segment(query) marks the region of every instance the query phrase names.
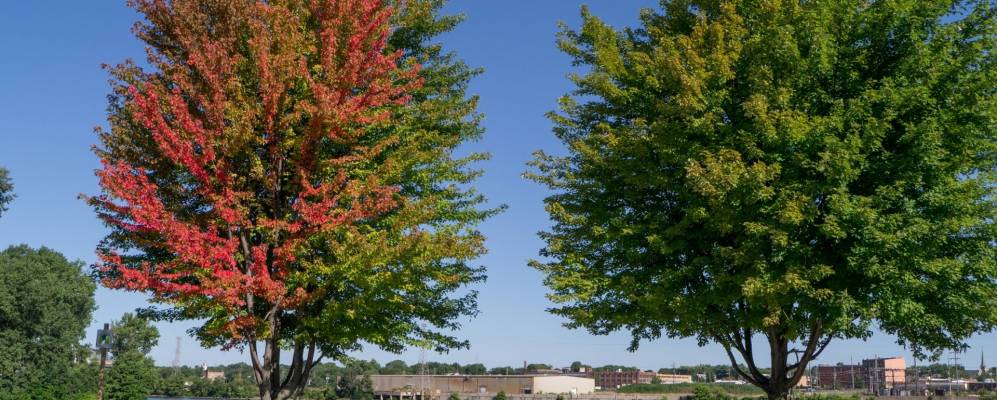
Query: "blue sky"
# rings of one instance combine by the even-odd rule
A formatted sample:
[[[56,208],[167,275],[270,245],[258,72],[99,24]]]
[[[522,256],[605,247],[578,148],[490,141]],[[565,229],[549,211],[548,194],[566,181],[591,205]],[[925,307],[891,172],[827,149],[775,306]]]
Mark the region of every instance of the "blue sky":
[[[565,365],[577,359],[593,365],[620,364],[649,368],[698,363],[726,363],[726,356],[718,346],[697,347],[693,340],[662,340],[646,343],[635,353],[627,352],[627,335],[595,336],[561,327],[562,320],[549,314],[540,275],[526,265],[542,245],[535,233],[549,224],[541,202],[546,189],[520,178],[534,149],[558,150],[544,113],[554,108],[556,98],[571,89],[565,76],[571,61],[556,50],[554,39],[559,20],[577,27],[581,0],[452,0],[447,11],[466,13],[468,21],[440,40],[473,66],[485,67],[486,73],[473,82],[471,91],[481,96],[480,110],[486,115],[484,140],[468,145],[466,149],[491,151],[493,158],[481,166],[488,172],[477,185],[496,204],[508,204],[508,211],[482,225],[491,252],[480,261],[489,268],[489,280],[480,287],[480,316],[465,323],[460,335],[471,341],[471,350],[426,355],[429,361],[518,365],[524,361]],[[0,164],[11,170],[18,196],[9,213],[0,219],[0,247],[21,243],[49,247],[88,264],[93,261],[93,249],[106,231],[77,195],[98,192],[93,171],[99,164],[89,149],[96,141],[91,128],[104,123],[108,75],[99,67],[103,63],[116,63],[128,58],[143,59],[143,49],[129,30],[137,15],[124,6],[124,0],[93,1],[9,2],[0,13]],[[184,333],[192,323],[160,323],[161,343],[151,352],[158,365],[169,365],[173,359],[177,335],[183,338],[181,363],[188,365],[205,362],[212,364],[246,361],[245,354],[202,348]],[[868,341],[834,342],[818,362],[822,363],[846,362],[874,355],[907,355],[890,336],[878,334]],[[98,308],[87,337],[91,341],[98,324],[119,318],[122,313],[147,305],[142,295],[98,289]],[[656,6],[656,0],[587,0],[592,11],[616,27],[636,24],[639,8]],[[997,334],[974,337],[963,362],[975,369],[982,349],[990,352],[987,365],[997,365]],[[397,358],[413,363],[419,359],[418,349],[395,355],[370,349],[355,356],[384,362]]]

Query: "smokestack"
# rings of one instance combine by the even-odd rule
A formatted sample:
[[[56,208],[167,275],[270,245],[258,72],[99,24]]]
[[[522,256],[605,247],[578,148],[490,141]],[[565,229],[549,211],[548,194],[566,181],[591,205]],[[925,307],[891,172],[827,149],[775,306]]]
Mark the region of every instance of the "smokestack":
[[[523,373],[526,374],[527,372],[527,361],[524,360],[523,365]]]

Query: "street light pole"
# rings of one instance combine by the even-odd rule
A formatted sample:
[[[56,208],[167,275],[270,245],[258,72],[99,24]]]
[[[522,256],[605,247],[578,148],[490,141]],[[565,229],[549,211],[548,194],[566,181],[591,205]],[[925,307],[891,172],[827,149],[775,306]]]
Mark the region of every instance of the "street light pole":
[[[112,334],[108,323],[104,323],[103,329],[98,330],[96,341],[96,346],[101,354],[98,377],[98,387],[96,400],[103,400],[105,377],[105,369],[107,357],[107,351],[111,348],[112,340]]]

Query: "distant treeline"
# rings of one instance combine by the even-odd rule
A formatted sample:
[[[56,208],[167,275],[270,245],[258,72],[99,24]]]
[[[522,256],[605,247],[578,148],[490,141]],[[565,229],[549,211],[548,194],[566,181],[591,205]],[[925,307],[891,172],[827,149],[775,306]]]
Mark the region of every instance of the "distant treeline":
[[[370,383],[366,376],[381,374],[417,374],[437,375],[456,374],[473,375],[486,374],[505,375],[544,372],[550,372],[555,369],[552,365],[540,363],[528,364],[525,371],[522,367],[503,366],[490,368],[480,363],[466,364],[433,362],[409,364],[401,360],[395,360],[382,364],[375,360],[353,360],[345,363],[324,363],[315,367],[308,385],[312,392],[338,393],[344,398],[366,398]],[[168,396],[221,397],[250,397],[257,394],[252,369],[246,362],[227,365],[208,367],[212,371],[221,371],[225,373],[225,379],[209,380],[202,379],[203,369],[199,367],[158,367],[159,377],[154,387],[154,394]],[[657,373],[691,375],[697,383],[739,378],[731,371],[731,366],[702,364],[658,369]],[[953,367],[942,363],[908,368],[908,373],[913,375],[941,377],[956,376],[967,377],[966,369],[961,366]],[[691,392],[697,384],[670,384],[666,385],[632,385],[623,387],[618,391],[628,393],[650,393]],[[638,367],[619,365],[607,365],[595,367],[577,361],[562,369],[566,372],[595,371],[638,371]],[[756,395],[759,389],[746,385],[721,385],[722,391],[735,395]]]

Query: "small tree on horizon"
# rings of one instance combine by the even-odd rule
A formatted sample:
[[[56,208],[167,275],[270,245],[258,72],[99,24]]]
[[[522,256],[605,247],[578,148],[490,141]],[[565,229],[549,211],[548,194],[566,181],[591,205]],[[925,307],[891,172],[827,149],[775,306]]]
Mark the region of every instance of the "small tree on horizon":
[[[260,2],[249,0],[130,0],[143,19],[133,31],[148,47],[148,69],[129,61],[110,69],[113,78],[108,115],[110,130],[98,130],[100,145],[95,150],[103,166],[97,173],[103,193],[87,199],[112,231],[99,245],[95,270],[107,287],[147,293],[158,306],[142,313],[160,320],[193,319],[203,321],[191,331],[205,345],[247,351],[262,400],[293,398],[301,393],[312,370],[324,357],[339,358],[365,344],[396,353],[411,345],[441,351],[469,345],[453,335],[462,319],[477,314],[476,293],[467,286],[484,280],[484,268],[469,264],[484,252],[484,239],[475,226],[496,211],[480,209],[485,199],[469,187],[480,173],[469,166],[486,155],[454,156],[456,147],[481,135],[475,99],[466,97],[467,81],[477,73],[429,40],[455,27],[460,18],[438,16],[443,0],[334,0]]]
[[[691,337],[723,347],[735,372],[774,399],[784,398],[805,374],[807,366],[836,339],[866,339],[876,330],[892,335],[918,357],[963,347],[972,334],[991,331],[997,324],[997,195],[997,94],[997,8],[994,1],[899,0],[895,1],[737,1],[662,0],[660,11],[643,10],[640,27],[617,31],[583,9],[581,30],[564,29],[558,43],[581,70],[571,76],[576,91],[560,100],[561,112],[552,114],[556,135],[568,149],[561,155],[538,153],[529,176],[555,191],[545,201],[554,225],[540,235],[547,243],[534,267],[543,272],[555,314],[568,318],[567,326],[600,335],[624,329],[632,335],[631,352],[647,339]],[[758,367],[759,360],[772,367],[768,373]]]
[[[134,351],[147,356],[151,351],[159,342],[160,334],[157,328],[150,323],[147,319],[132,313],[126,313],[122,315],[121,319],[112,323],[111,327],[113,334],[113,342],[111,352],[114,357],[127,352]]]
[[[13,190],[13,184],[9,175],[9,171],[1,166],[0,169],[0,217],[8,210],[7,208],[10,203],[15,197]]]

